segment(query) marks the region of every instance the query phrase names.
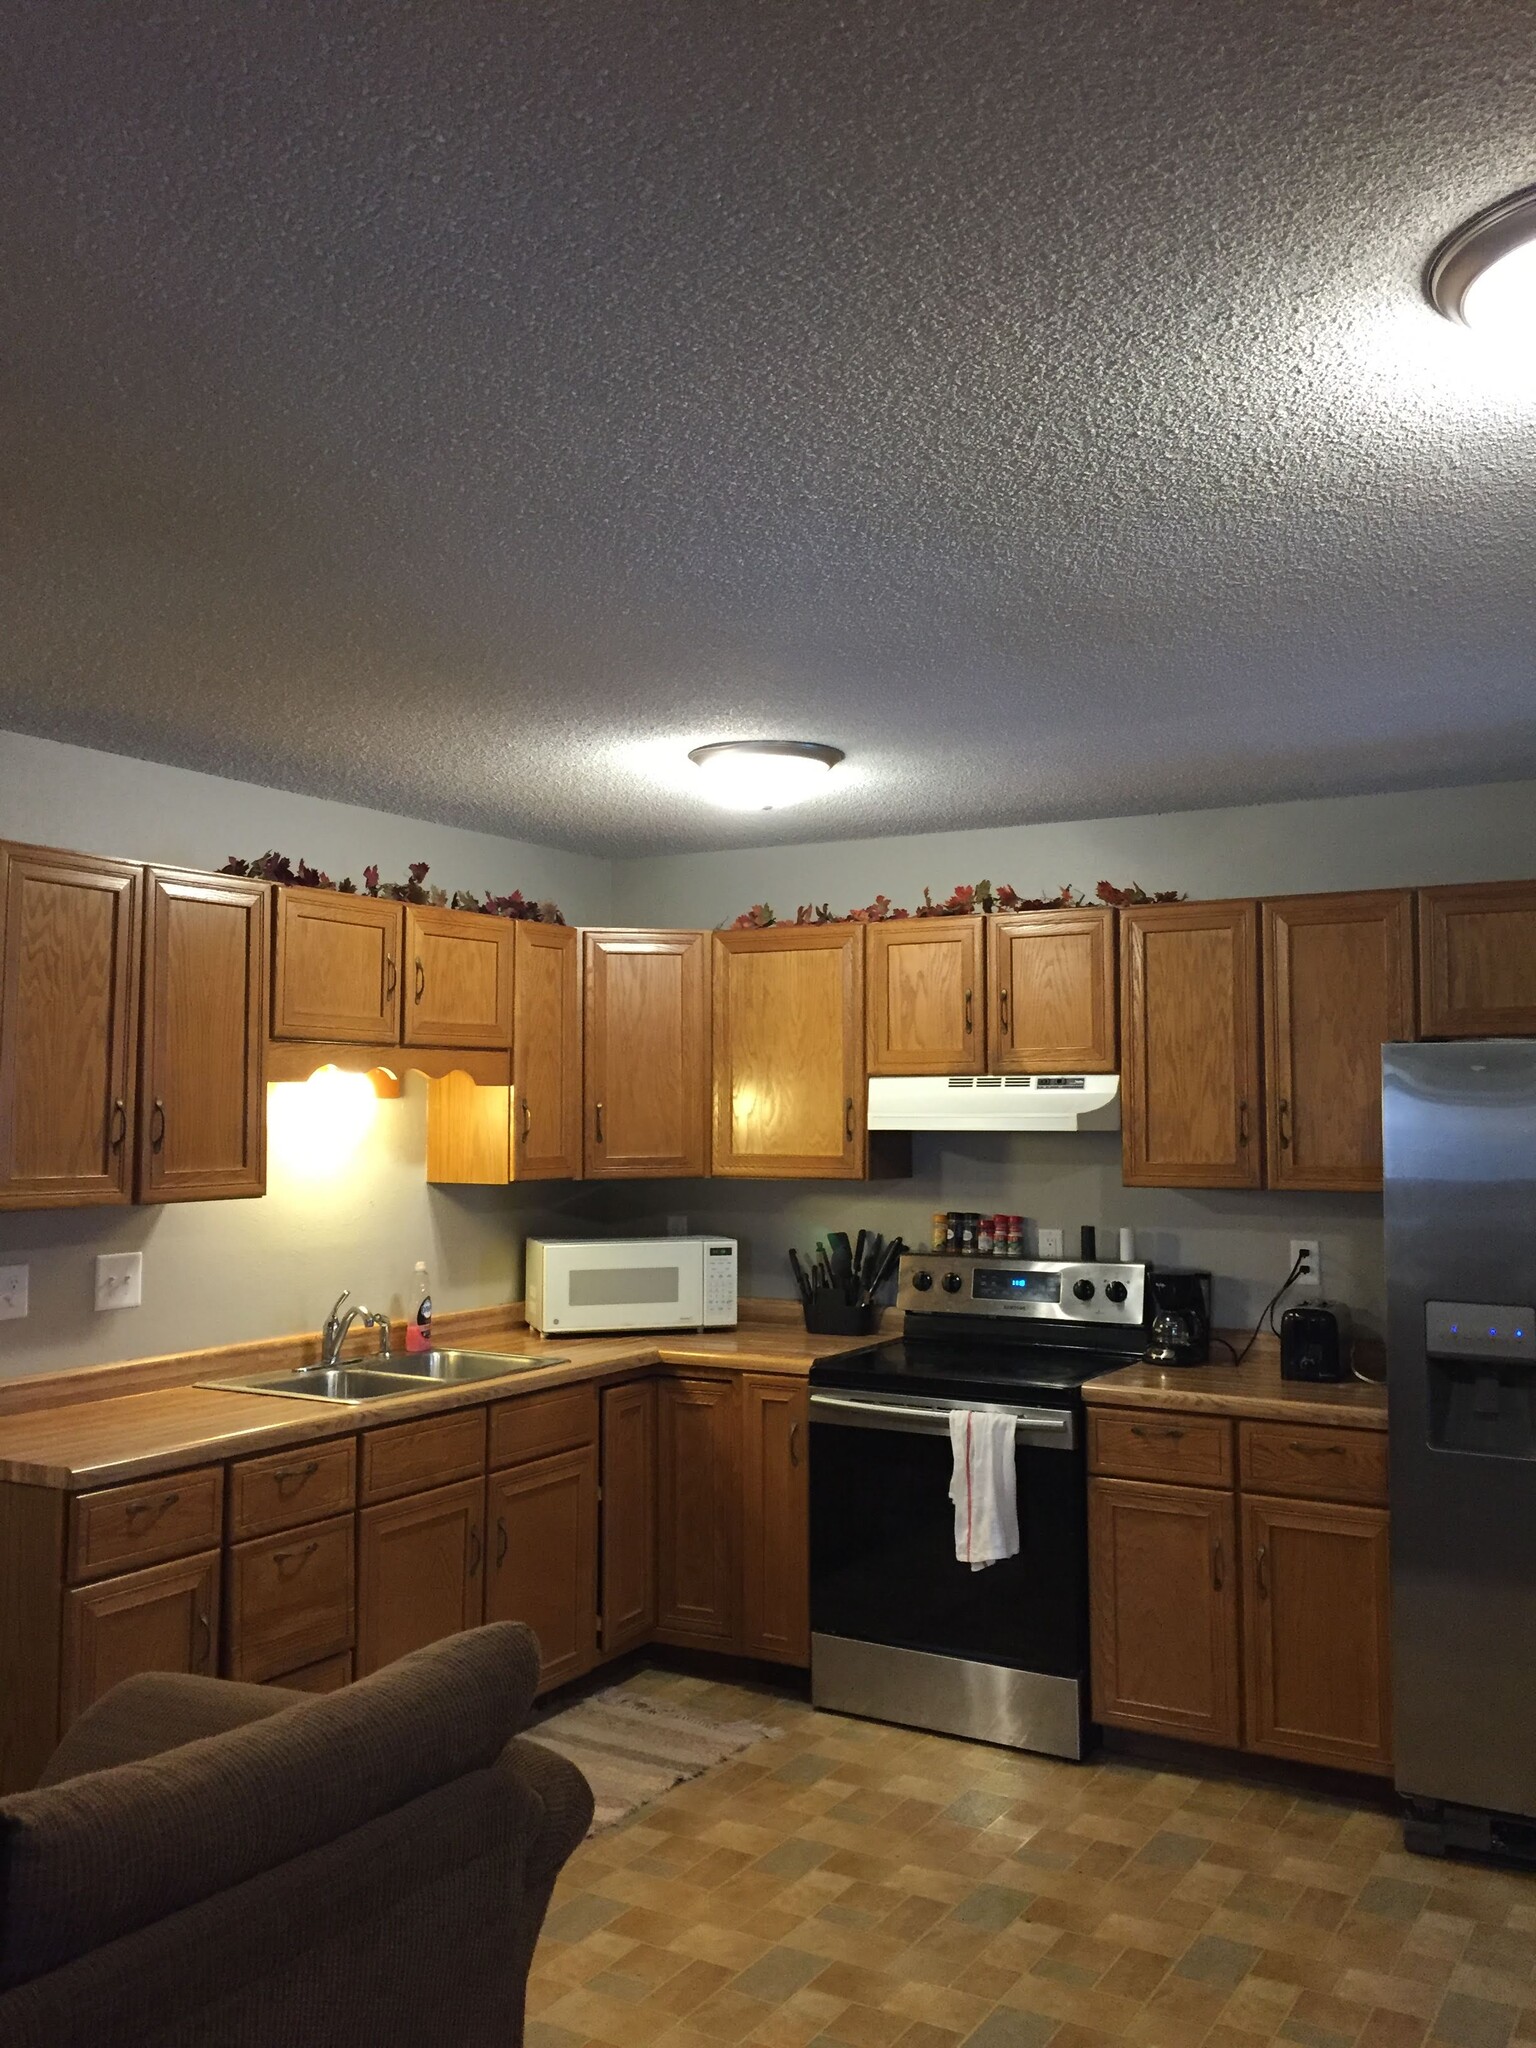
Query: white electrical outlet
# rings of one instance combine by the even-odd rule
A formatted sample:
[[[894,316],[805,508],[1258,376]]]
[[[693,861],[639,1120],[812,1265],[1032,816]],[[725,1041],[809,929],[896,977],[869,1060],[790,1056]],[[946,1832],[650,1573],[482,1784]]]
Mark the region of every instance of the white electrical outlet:
[[[27,1265],[0,1267],[0,1319],[26,1318],[28,1312],[28,1293],[29,1269]]]
[[[1061,1259],[1064,1255],[1064,1234],[1061,1228],[1040,1227],[1037,1232],[1037,1256],[1042,1259]]]
[[[1302,1261],[1293,1284],[1296,1288],[1321,1296],[1323,1290],[1320,1241],[1307,1239],[1290,1240],[1290,1258],[1293,1266]]]
[[[142,1303],[142,1252],[116,1255],[101,1255],[96,1258],[95,1308],[99,1311],[136,1307]]]

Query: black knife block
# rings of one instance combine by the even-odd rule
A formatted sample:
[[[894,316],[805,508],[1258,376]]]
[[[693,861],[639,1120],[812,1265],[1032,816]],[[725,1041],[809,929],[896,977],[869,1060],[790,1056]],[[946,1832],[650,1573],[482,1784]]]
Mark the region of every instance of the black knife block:
[[[806,1330],[813,1334],[858,1336],[870,1334],[876,1330],[881,1311],[877,1304],[848,1304],[841,1290],[833,1288],[814,1288],[808,1300],[802,1297]]]

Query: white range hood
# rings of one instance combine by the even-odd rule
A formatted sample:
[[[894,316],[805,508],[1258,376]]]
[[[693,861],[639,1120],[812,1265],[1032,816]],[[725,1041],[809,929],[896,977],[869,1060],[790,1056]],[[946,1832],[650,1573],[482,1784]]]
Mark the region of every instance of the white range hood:
[[[1049,1075],[879,1077],[868,1080],[868,1128],[872,1130],[952,1132],[991,1131],[1076,1132],[1086,1130],[1114,1130],[1120,1127],[1118,1074]]]

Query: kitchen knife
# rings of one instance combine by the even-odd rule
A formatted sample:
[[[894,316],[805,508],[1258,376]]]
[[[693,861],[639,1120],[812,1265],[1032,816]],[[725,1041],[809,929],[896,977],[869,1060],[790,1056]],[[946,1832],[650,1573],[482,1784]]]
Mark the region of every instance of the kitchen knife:
[[[869,1246],[870,1236],[868,1230],[860,1228],[853,1254],[853,1276],[856,1283],[862,1287],[866,1272],[866,1258]]]
[[[901,1253],[905,1248],[899,1236],[891,1241],[873,1278],[864,1289],[860,1298],[862,1305],[870,1306],[879,1290],[894,1269]]]
[[[789,1259],[803,1303],[809,1304],[812,1290],[810,1282],[802,1266],[796,1249],[792,1247],[789,1251]]]
[[[853,1262],[850,1241],[846,1233],[839,1231],[828,1231],[826,1240],[830,1256],[829,1261],[833,1283],[848,1293],[853,1283]]]

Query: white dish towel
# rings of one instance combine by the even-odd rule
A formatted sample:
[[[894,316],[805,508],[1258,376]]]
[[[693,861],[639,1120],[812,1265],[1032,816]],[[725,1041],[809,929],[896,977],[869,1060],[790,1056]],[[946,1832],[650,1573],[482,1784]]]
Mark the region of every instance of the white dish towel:
[[[955,1507],[956,1560],[976,1570],[1019,1553],[1019,1535],[1015,1446],[1016,1419],[1012,1414],[978,1410],[952,1409],[949,1418],[954,1465],[949,1495]]]

